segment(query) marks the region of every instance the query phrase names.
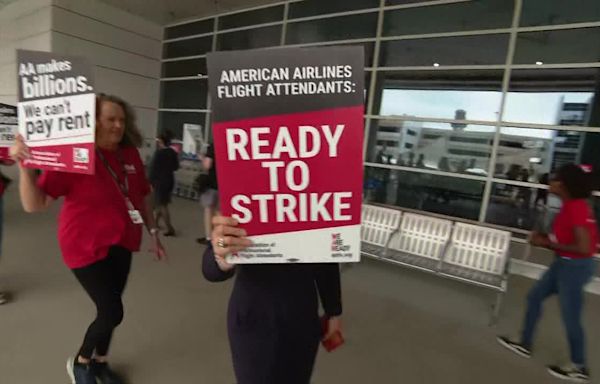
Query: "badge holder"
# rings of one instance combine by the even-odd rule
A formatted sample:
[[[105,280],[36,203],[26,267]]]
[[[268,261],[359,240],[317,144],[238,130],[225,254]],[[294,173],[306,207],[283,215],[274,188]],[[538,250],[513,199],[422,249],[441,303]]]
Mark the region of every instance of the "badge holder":
[[[139,210],[135,209],[134,205],[132,203],[129,198],[126,198],[126,202],[129,216],[133,224],[144,224],[144,221],[142,216]]]

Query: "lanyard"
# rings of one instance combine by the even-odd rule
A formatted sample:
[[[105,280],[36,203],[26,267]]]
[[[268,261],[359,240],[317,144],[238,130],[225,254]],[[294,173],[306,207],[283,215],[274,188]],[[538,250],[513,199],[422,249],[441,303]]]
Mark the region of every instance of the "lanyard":
[[[128,178],[127,174],[122,157],[120,148],[117,152],[117,156],[120,164],[122,172],[124,176],[124,182],[122,183],[117,175],[110,165],[101,151],[97,150],[98,157],[101,159],[105,167],[108,171],[120,190],[128,202],[129,189]]]

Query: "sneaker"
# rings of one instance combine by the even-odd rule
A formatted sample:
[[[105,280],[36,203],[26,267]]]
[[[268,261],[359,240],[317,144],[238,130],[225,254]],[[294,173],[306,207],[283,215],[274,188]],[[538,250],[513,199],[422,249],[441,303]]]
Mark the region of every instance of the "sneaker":
[[[72,384],[97,384],[95,375],[94,375],[90,365],[88,364],[83,364],[75,362],[75,358],[72,357],[67,360],[67,364],[66,368]]]
[[[119,376],[111,369],[107,363],[101,363],[94,360],[92,363],[92,369],[94,374],[98,380],[100,384],[123,384],[124,380]]]
[[[163,236],[168,237],[175,237],[176,235],[176,234],[174,230],[170,230],[168,231],[163,233]]]
[[[547,366],[548,371],[551,375],[561,379],[568,380],[573,382],[582,383],[587,383],[590,379],[589,373],[585,367],[581,368],[572,363],[566,365],[561,367],[557,366]]]
[[[9,295],[5,292],[0,292],[0,305],[7,303],[9,300]]]
[[[497,339],[498,343],[506,348],[511,351],[522,357],[527,358],[531,358],[531,350],[530,350],[521,344],[515,341],[511,341],[508,337],[498,336]]]

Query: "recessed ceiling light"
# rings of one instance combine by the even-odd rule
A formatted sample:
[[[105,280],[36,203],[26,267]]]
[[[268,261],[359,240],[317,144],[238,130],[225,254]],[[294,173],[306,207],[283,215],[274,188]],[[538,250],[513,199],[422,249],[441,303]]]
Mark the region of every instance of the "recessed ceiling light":
[[[543,65],[543,62],[541,61],[536,61],[536,63],[534,64],[539,65]]]
[[[434,67],[439,67],[440,65],[440,64],[436,62],[436,63],[433,64]]]

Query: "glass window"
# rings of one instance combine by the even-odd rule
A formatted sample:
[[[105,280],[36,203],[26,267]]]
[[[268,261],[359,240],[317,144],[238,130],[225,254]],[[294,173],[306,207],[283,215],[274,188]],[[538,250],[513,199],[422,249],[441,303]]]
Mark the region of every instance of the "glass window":
[[[504,121],[557,125],[600,126],[600,110],[595,93],[600,89],[598,81],[599,68],[586,68],[584,69],[549,69],[513,70],[511,74],[511,82],[507,96],[505,110],[503,116]]]
[[[481,205],[484,186],[484,182],[470,179],[459,179],[455,177],[436,175],[374,167],[365,167],[364,201],[390,205],[425,211],[477,221]]]
[[[551,194],[545,189],[515,186],[501,183],[493,183],[489,204],[486,214],[486,222],[493,224],[527,230],[536,230],[543,231],[548,229],[549,225],[552,221],[553,211],[560,206],[560,200]]]
[[[227,33],[219,34],[217,40],[217,46],[219,51],[234,50],[239,50],[261,48],[280,45],[282,26],[273,26],[271,27],[267,27]]]
[[[165,28],[165,39],[170,39],[188,36],[193,35],[203,34],[213,32],[214,26],[214,19],[206,19],[208,20],[203,20],[180,25],[175,26],[167,28]]]
[[[508,34],[492,35],[434,38],[390,41],[382,43],[381,57],[379,65],[383,67],[405,66],[477,65],[505,64],[509,38]]]
[[[159,114],[159,131],[167,130],[167,129],[171,131],[176,139],[183,139],[183,124],[196,124],[204,127],[205,123],[205,113],[172,112],[167,112],[161,111]]]
[[[461,2],[432,6],[414,7],[388,11],[385,13],[383,31],[384,36],[406,35],[435,33],[506,28],[510,27],[512,22],[514,2],[510,0],[473,0]]]
[[[361,46],[364,48],[365,66],[366,67],[372,67],[373,65],[375,43],[369,42],[365,43],[339,44],[325,45],[328,46]]]
[[[275,6],[251,11],[237,13],[221,17],[218,19],[219,26],[219,30],[223,30],[261,24],[272,22],[283,21],[283,14],[284,6]]]
[[[500,106],[501,96],[502,71],[479,70],[473,71],[458,71],[388,71],[380,73],[378,79],[377,92],[374,109],[379,115],[388,116],[409,116],[428,117],[463,120],[475,120],[496,121]]]
[[[600,133],[538,129],[503,127],[501,131],[501,138],[499,144],[494,177],[497,178],[544,184],[548,183],[549,173],[567,163],[588,164],[595,168],[600,169],[600,161],[595,148],[600,148]]]
[[[487,176],[489,165],[489,161],[495,130],[494,126],[488,126],[429,122],[386,119],[372,121],[369,132],[367,158],[367,162],[410,167],[456,173],[461,173],[479,176]]]
[[[600,2],[596,0],[525,0],[523,2],[520,25],[525,26],[530,26],[553,25],[596,21],[600,20]]]
[[[377,8],[379,7],[379,0],[329,0],[325,1],[319,0],[307,0],[299,2],[291,3],[289,10],[289,19],[321,15],[325,14],[349,11],[364,9]]]
[[[206,37],[197,38],[186,40],[178,41],[167,43],[163,45],[163,58],[172,58],[189,56],[202,55],[212,50],[212,44],[213,36],[208,36]]]
[[[410,4],[414,3],[427,2],[427,0],[386,0],[386,5],[392,6],[395,5],[401,5]]]
[[[173,77],[196,76],[200,74],[205,75],[207,74],[206,59],[202,58],[197,59],[183,60],[180,61],[164,62],[162,66],[162,77],[168,78]]]
[[[165,81],[161,82],[161,108],[176,109],[206,109],[207,103],[207,95],[208,89],[206,80],[179,80],[175,81]]]
[[[560,63],[595,62],[600,61],[600,28],[586,28],[582,29],[565,30],[519,33],[515,52],[514,61],[515,64],[530,64],[543,63],[547,64]]]
[[[375,37],[376,33],[377,20],[378,12],[372,13],[346,16],[302,22],[289,23],[287,29],[287,33],[286,44],[292,44],[311,43],[316,42],[342,40],[351,39],[370,38]]]

